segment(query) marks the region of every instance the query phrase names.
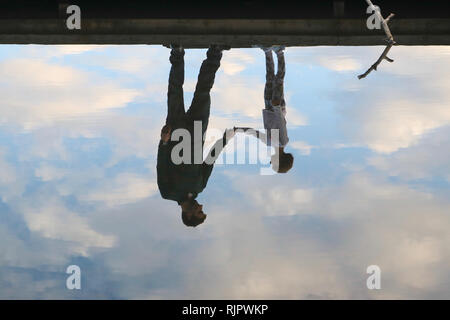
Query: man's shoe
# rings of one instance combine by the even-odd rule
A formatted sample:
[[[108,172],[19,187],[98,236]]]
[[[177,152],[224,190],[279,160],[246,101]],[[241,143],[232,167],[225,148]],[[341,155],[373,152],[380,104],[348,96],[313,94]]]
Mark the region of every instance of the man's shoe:
[[[182,52],[183,52],[184,49],[183,49],[182,45],[178,44],[170,44],[170,48],[175,51]]]
[[[271,48],[275,53],[279,53],[284,51],[285,50],[285,46],[283,45],[274,45],[276,46],[272,46]]]
[[[267,47],[262,45],[252,45],[253,48],[259,48],[265,52],[266,53],[271,51],[271,47]]]
[[[211,46],[210,44],[210,49],[218,51],[229,50],[231,49],[231,46],[227,45],[223,45],[213,44]]]

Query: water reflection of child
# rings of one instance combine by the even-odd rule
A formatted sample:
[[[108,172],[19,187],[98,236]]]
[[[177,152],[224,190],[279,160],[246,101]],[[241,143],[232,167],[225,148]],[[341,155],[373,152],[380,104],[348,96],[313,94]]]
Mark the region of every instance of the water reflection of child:
[[[284,97],[284,81],[285,71],[284,46],[274,46],[272,47],[261,47],[265,54],[266,68],[266,81],[264,93],[265,108],[263,110],[263,121],[266,134],[261,133],[254,130],[248,130],[246,133],[255,135],[269,146],[272,145],[275,150],[275,154],[271,157],[271,162],[273,170],[279,173],[286,173],[293,167],[293,154],[284,152],[285,147],[289,141],[286,124],[286,105]],[[277,73],[274,72],[274,64],[272,50],[277,55],[278,65]],[[279,134],[272,137],[273,130],[276,130]]]

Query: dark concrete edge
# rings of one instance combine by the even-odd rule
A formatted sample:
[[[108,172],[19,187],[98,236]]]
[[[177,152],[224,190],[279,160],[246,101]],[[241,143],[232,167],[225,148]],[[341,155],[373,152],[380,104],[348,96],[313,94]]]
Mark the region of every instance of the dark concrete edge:
[[[65,44],[88,44],[111,45],[168,45],[171,43],[180,43],[187,47],[196,48],[206,48],[210,43],[226,44],[236,48],[242,48],[251,47],[255,44],[269,45],[276,44],[282,44],[286,46],[323,46],[330,45],[353,46],[374,46],[385,45],[383,38],[378,35],[366,36],[322,36],[316,35],[312,36],[304,35],[297,36],[285,35],[200,35],[134,34],[107,35],[103,34],[85,34],[79,35],[75,34],[71,35],[65,34],[28,34],[24,35],[20,34],[0,34],[0,44],[46,44],[50,45]],[[450,45],[450,35],[400,35],[395,37],[396,40],[399,45]]]

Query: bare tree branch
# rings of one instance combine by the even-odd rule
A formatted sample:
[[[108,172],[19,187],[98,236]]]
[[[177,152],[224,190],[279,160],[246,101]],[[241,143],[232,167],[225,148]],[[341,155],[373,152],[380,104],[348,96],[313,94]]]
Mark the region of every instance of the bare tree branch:
[[[376,71],[378,66],[383,60],[387,60],[389,62],[393,62],[394,60],[387,57],[389,51],[396,43],[389,28],[388,23],[394,16],[392,12],[385,20],[381,14],[379,8],[375,7],[370,0],[366,0],[367,3],[375,13],[377,18],[380,22],[387,37],[387,43],[386,47],[376,62],[364,73],[358,76],[358,80],[359,79],[365,78],[372,70]]]
[[[360,79],[364,78],[373,70],[375,70],[376,71],[378,66],[383,60],[387,60],[389,62],[393,62],[394,60],[387,57],[387,54],[391,48],[392,48],[393,44],[388,44],[376,62],[364,73],[360,75],[358,75],[358,79]]]

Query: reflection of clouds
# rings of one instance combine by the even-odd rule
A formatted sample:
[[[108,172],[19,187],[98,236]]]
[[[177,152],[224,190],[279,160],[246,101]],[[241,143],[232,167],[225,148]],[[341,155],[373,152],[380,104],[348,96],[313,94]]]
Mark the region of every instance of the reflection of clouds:
[[[227,75],[232,76],[237,74],[246,69],[249,65],[253,63],[255,59],[255,56],[243,50],[231,50],[224,52],[223,57],[221,61],[221,70]]]
[[[382,64],[379,70],[366,79],[355,82],[358,66],[362,66],[361,70],[370,66],[373,62],[372,54],[378,58],[377,47],[354,47],[350,54],[348,48],[340,47],[312,48],[296,48],[289,51],[292,63],[308,66],[324,66],[330,70],[337,71],[344,70],[355,70],[354,74],[348,73],[335,84],[343,91],[333,89],[331,97],[341,118],[339,125],[347,140],[346,144],[357,144],[368,147],[377,152],[384,153],[390,153],[402,148],[406,148],[417,142],[423,134],[450,123],[450,112],[443,101],[448,101],[450,97],[448,91],[448,76],[450,72],[449,51],[448,47],[409,47],[395,46],[390,53],[396,62]]]
[[[179,259],[191,268],[178,270],[178,275],[184,279],[182,291],[178,288],[164,291],[164,297],[259,298],[417,298],[449,293],[445,283],[449,280],[446,271],[450,258],[446,248],[450,240],[447,233],[450,221],[446,213],[449,208],[427,194],[401,186],[394,186],[365,175],[354,175],[342,184],[320,190],[308,204],[311,213],[305,215],[261,220],[261,211],[265,212],[268,201],[234,203],[232,211],[228,202],[215,204],[214,219],[210,221],[212,232],[207,245],[190,250],[191,258],[183,256]],[[382,291],[370,292],[365,288],[365,267],[375,263],[382,268]],[[263,181],[264,177],[242,177],[237,181],[234,188],[248,196],[259,182],[259,190],[268,189],[262,181],[257,181],[249,187],[242,183],[250,179]],[[282,199],[286,204],[293,201],[288,192]],[[143,297],[154,297],[153,289]]]
[[[78,63],[88,63],[122,74],[117,82],[116,73],[104,75],[102,69],[85,72],[78,67],[33,60],[17,59],[2,63],[0,70],[4,76],[11,75],[10,81],[2,80],[6,104],[0,110],[5,126],[1,132],[4,143],[0,153],[0,187],[2,218],[0,224],[0,285],[0,297],[74,297],[58,291],[65,281],[65,267],[80,255],[88,262],[83,270],[101,270],[87,281],[94,289],[84,291],[87,297],[165,298],[444,298],[450,295],[448,286],[450,207],[446,190],[406,184],[412,179],[448,176],[448,114],[444,107],[449,99],[444,90],[448,67],[441,49],[431,49],[394,47],[395,61],[355,86],[357,72],[336,72],[345,88],[356,89],[340,96],[341,87],[321,91],[316,95],[336,98],[333,105],[339,113],[329,116],[348,128],[331,132],[343,145],[366,145],[377,151],[391,152],[386,155],[369,154],[368,164],[359,152],[352,160],[359,169],[354,172],[347,170],[341,154],[347,150],[312,148],[319,144],[313,137],[324,129],[329,130],[328,114],[310,115],[311,109],[288,98],[288,124],[304,124],[306,116],[312,119],[312,135],[296,139],[295,130],[290,131],[290,148],[309,157],[298,157],[291,172],[285,175],[259,176],[255,166],[216,166],[206,189],[198,198],[208,216],[205,224],[193,230],[182,226],[178,204],[160,198],[155,183],[156,148],[164,119],[169,49],[144,46],[63,49]],[[218,135],[233,125],[262,127],[264,58],[260,50],[233,50],[224,53],[224,62],[213,91],[210,127]],[[377,48],[287,48],[288,76],[302,63],[344,71],[371,64],[371,57],[358,52],[378,52]],[[377,263],[382,269],[382,291],[370,293],[366,287],[366,266]],[[186,54],[196,65],[187,69],[186,92],[192,91],[204,50]],[[306,85],[307,69],[303,77],[286,79],[286,85],[292,93]],[[418,74],[410,66],[413,59],[420,59],[424,52],[431,55],[421,61]],[[328,164],[339,169],[338,178],[325,176]],[[432,75],[429,70],[439,59],[442,67]],[[387,180],[389,175],[402,177],[400,184]],[[443,82],[433,85],[430,76],[438,76]],[[14,131],[27,124],[31,132]],[[59,85],[58,77],[65,81],[65,89]],[[121,86],[122,79],[127,79],[127,89]]]
[[[263,97],[264,87],[263,79],[253,77],[243,76],[238,77],[222,76],[218,75],[215,85],[212,90],[212,99],[214,102],[214,107],[219,110],[228,114],[239,114],[254,118],[260,118],[264,103]]]
[[[447,214],[450,208],[449,204],[428,194],[402,186],[395,186],[363,174],[357,174],[348,178],[345,182],[334,187],[327,187],[314,190],[314,196],[300,206],[290,192],[274,192],[277,196],[273,202],[255,198],[250,194],[261,192],[271,199],[270,190],[260,177],[252,179],[251,185],[245,183],[249,177],[243,177],[235,183],[234,188],[245,195],[244,199],[252,199],[250,210],[257,215],[263,214],[275,208],[289,206],[299,214],[305,206],[308,208],[303,219],[272,221],[275,225],[280,225],[279,230],[285,236],[270,239],[269,243],[255,239],[255,223],[246,231],[254,242],[254,247],[245,253],[253,252],[252,257],[267,254],[265,261],[246,270],[246,275],[255,276],[254,285],[286,291],[280,296],[291,298],[306,298],[310,295],[318,297],[324,295],[336,298],[355,298],[354,294],[360,292],[359,298],[369,297],[368,292],[364,290],[364,268],[371,264],[376,264],[382,267],[384,292],[373,293],[373,297],[391,297],[395,295],[402,298],[410,296],[419,297],[424,294],[431,294],[435,291],[446,290],[444,283],[448,280],[448,275],[444,271],[450,262],[450,256],[446,249],[450,243],[450,238],[446,230],[450,227],[450,219]],[[350,292],[346,292],[344,284],[334,285],[345,279],[349,271],[354,272],[354,279],[358,279],[356,275],[361,273],[360,288],[349,286]],[[251,296],[272,297],[277,294],[268,290],[267,295],[258,296],[262,291],[256,289],[251,295],[241,295],[242,298]],[[289,294],[289,278],[296,284],[297,292]],[[315,274],[319,279],[314,278],[307,291],[303,292],[304,284]],[[274,258],[281,252],[290,248],[290,255],[284,255],[281,259]],[[296,184],[292,182],[284,186],[294,188]],[[234,257],[233,261],[245,259],[243,255],[239,257]],[[307,248],[313,250],[309,254],[303,250]],[[411,294],[410,289],[420,290]],[[267,235],[263,231],[260,236]],[[323,254],[315,256],[319,251]],[[278,271],[286,271],[280,275]],[[270,229],[270,224],[265,227]]]
[[[56,279],[48,279],[37,281],[34,278],[32,273],[28,274],[26,269],[11,269],[3,268],[0,273],[0,284],[2,288],[0,295],[3,299],[51,299],[49,292],[59,285],[58,280]],[[19,295],[18,288],[21,289]]]
[[[100,188],[86,194],[81,195],[80,200],[85,201],[90,201],[99,202],[108,206],[112,206],[123,205],[129,203],[133,203],[139,200],[149,197],[158,192],[158,188],[155,180],[150,181],[139,176],[127,173],[123,173],[116,176],[112,181],[109,179],[99,184],[98,188]]]
[[[363,174],[351,176],[345,185],[334,188],[327,192],[319,208],[341,219],[345,217],[346,221],[351,227],[352,237],[347,237],[345,245],[347,250],[358,252],[361,263],[369,260],[378,265],[384,270],[386,287],[396,291],[401,295],[408,295],[409,288],[423,289],[425,291],[413,293],[413,296],[444,289],[438,284],[448,282],[448,275],[442,272],[450,262],[450,257],[446,249],[450,240],[447,232],[450,221],[447,213],[450,209],[449,202],[425,192],[421,192],[405,186],[396,186]],[[424,275],[430,273],[428,277]]]
[[[78,54],[80,54],[91,51],[100,50],[107,48],[107,46],[103,45],[55,45],[57,46],[52,46],[52,52],[56,55]]]
[[[25,47],[21,47],[25,49],[21,53],[21,54],[28,57],[39,58],[50,58],[61,57],[69,55],[75,55],[82,54],[94,51],[101,51],[111,46],[104,45],[50,45],[52,46],[44,45],[30,45]]]
[[[294,215],[308,210],[314,194],[313,190],[299,188],[291,181],[289,184],[284,177],[270,177],[255,179],[248,177],[244,180],[242,176],[234,176],[233,182],[236,189],[243,194],[243,198],[247,199],[249,202],[266,214],[270,216],[282,215]],[[283,183],[273,184],[273,178],[280,180]]]
[[[446,126],[436,130],[424,136],[415,144],[408,148],[401,149],[390,155],[380,156],[376,156],[369,159],[369,163],[380,170],[386,171],[389,175],[398,176],[406,180],[438,177],[445,178],[450,182],[450,152],[447,150],[450,150],[450,127]]]
[[[294,141],[289,143],[289,146],[297,150],[303,155],[309,155],[311,154],[311,150],[316,147],[310,145],[307,143],[303,141]]]
[[[432,82],[424,81],[423,85],[430,91],[434,87],[438,87],[442,84],[448,84],[448,77],[441,77],[439,76],[449,71],[449,66],[446,62],[450,57],[450,46],[422,46],[418,47],[402,46],[395,46],[391,52],[397,56],[394,63],[388,63],[382,72],[405,76],[419,76],[427,78],[432,78],[438,81]],[[415,67],[411,67],[412,64]]]
[[[159,77],[163,75],[166,80],[167,74],[160,72],[169,68],[168,60],[170,50],[161,46],[154,46],[140,45],[126,46],[116,45],[114,46],[106,46],[108,50],[109,54],[105,55],[102,51],[92,55],[81,56],[77,57],[77,62],[94,67],[101,67],[110,70],[127,74],[124,79],[136,78],[147,83],[157,84],[161,83]]]
[[[402,148],[407,147],[419,140],[422,135],[429,131],[449,124],[450,122],[450,112],[446,106],[436,103],[425,103],[416,101],[396,99],[395,93],[390,90],[386,90],[386,95],[392,97],[387,100],[374,97],[368,100],[366,105],[359,106],[354,105],[341,108],[340,112],[348,118],[346,122],[347,128],[344,129],[351,138],[357,142],[363,144],[367,144],[369,148],[381,153],[390,153]],[[356,96],[362,97],[360,93]],[[362,107],[367,110],[361,110]]]
[[[342,56],[328,56],[326,57],[320,57],[319,62],[320,64],[326,68],[331,70],[340,72],[343,71],[355,71],[360,69],[361,67],[361,63],[356,60],[350,57]]]
[[[6,202],[11,198],[18,196],[25,190],[25,186],[23,182],[22,178],[19,172],[17,172],[15,167],[9,163],[6,157],[7,153],[0,148],[0,199],[5,202]]]
[[[0,65],[0,75],[2,80],[1,93],[3,100],[1,108],[1,121],[10,125],[17,124],[28,129],[50,124],[59,119],[68,119],[98,113],[109,109],[122,107],[138,95],[138,90],[121,88],[116,84],[103,78],[69,67],[52,64],[37,60],[25,59],[4,60]]]
[[[59,168],[52,167],[52,166],[45,165],[35,169],[35,176],[41,178],[43,182],[44,181],[58,180],[62,178],[67,174],[67,170],[66,170]]]
[[[47,238],[65,241],[74,243],[72,249],[74,254],[87,255],[89,247],[100,247],[109,248],[113,246],[115,241],[114,237],[100,234],[91,228],[85,218],[79,216],[75,213],[68,211],[64,206],[56,204],[54,205],[51,204],[42,208],[28,208],[24,209],[24,217],[30,231],[36,232]]]

